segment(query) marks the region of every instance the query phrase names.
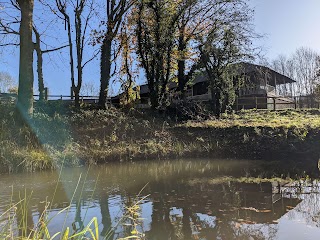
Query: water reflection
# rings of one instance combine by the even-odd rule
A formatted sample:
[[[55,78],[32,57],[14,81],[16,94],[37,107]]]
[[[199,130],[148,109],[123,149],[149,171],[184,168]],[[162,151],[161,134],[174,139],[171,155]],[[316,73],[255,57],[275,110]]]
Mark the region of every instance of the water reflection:
[[[142,194],[147,196],[140,205],[143,220],[139,230],[144,232],[147,239],[279,239],[287,239],[290,235],[296,239],[301,229],[309,236],[314,237],[320,234],[320,211],[319,184],[315,181],[310,179],[291,183],[284,181],[280,183],[274,181],[257,183],[243,181],[249,177],[272,178],[270,177],[296,176],[317,178],[317,171],[313,169],[313,164],[303,169],[298,164],[290,166],[290,171],[286,170],[280,163],[268,164],[264,163],[247,161],[210,161],[206,160],[190,161],[184,161],[142,162],[138,163],[112,164],[90,168],[64,169],[60,174],[56,172],[47,172],[28,174],[4,175],[0,176],[0,212],[5,212],[5,206],[12,201],[18,202],[26,191],[31,199],[27,209],[27,222],[31,229],[38,220],[45,207],[46,202],[50,201],[49,218],[55,216],[49,225],[50,231],[57,232],[66,227],[70,227],[75,233],[81,231],[93,217],[98,217],[100,235],[112,239],[130,235],[132,227],[119,222],[126,208],[132,205],[136,196],[144,186],[148,183]],[[25,215],[17,214],[16,219],[17,223],[22,222]],[[70,210],[57,214],[64,208],[71,204]]]

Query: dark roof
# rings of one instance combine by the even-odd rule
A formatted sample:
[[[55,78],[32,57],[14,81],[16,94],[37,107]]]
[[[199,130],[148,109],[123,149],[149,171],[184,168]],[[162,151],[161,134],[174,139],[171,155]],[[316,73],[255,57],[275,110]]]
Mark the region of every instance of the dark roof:
[[[148,85],[149,84],[144,84],[139,86],[140,88],[140,94],[145,94],[150,92]],[[179,85],[175,82],[169,82],[168,84],[168,88],[171,89],[177,88],[178,86]]]
[[[292,79],[269,68],[265,66],[258,65],[250,63],[248,63],[242,62],[244,63],[240,63],[240,67],[239,71],[246,74],[250,74],[254,73],[256,74],[255,76],[260,78],[267,79],[269,84],[273,86],[278,85],[296,82]]]
[[[267,79],[268,83],[269,84],[273,86],[278,85],[296,82],[292,79],[271,69],[267,67],[250,63],[243,62],[241,63],[235,64],[240,69],[236,70],[240,73],[238,74],[243,74],[247,75],[254,76],[254,77],[250,79],[259,80],[263,80]],[[199,74],[194,78],[193,83],[194,84],[201,82],[204,82],[208,80],[208,78],[207,74]]]
[[[251,80],[253,79],[254,81],[267,79],[268,83],[268,84],[273,86],[288,83],[292,83],[296,82],[292,79],[273,70],[267,67],[249,63],[242,62],[234,65],[239,65],[239,74],[245,74],[251,76]],[[194,79],[192,83],[194,84],[202,82],[208,81],[208,79],[207,74],[203,73],[199,73]],[[139,86],[140,88],[140,94],[146,94],[150,92],[148,85],[149,84],[144,84]],[[178,87],[178,84],[175,82],[169,82],[168,87],[170,90]],[[112,98],[119,98],[120,94]]]
[[[178,83],[176,82],[170,82],[168,83],[168,87],[171,91],[171,89],[178,88]]]
[[[140,94],[150,93],[148,92],[150,92],[149,88],[147,84],[143,84],[145,85],[140,85]]]
[[[207,74],[200,74],[196,76],[192,82],[194,84],[202,82],[208,81],[208,77]]]

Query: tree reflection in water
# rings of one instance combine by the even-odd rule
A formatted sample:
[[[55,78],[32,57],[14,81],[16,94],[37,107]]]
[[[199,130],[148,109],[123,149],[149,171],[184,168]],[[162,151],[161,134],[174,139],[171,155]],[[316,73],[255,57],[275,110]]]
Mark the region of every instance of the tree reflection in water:
[[[133,203],[137,193],[148,183],[142,194],[149,195],[142,203],[141,213],[144,218],[139,229],[145,231],[146,239],[251,239],[272,239],[277,237],[281,229],[286,226],[281,222],[302,219],[304,226],[314,226],[320,229],[320,199],[319,195],[320,187],[315,182],[313,186],[292,185],[280,188],[281,193],[277,193],[272,182],[245,182],[243,177],[271,176],[278,175],[275,171],[279,166],[268,167],[260,166],[258,162],[242,161],[205,161],[196,161],[146,162],[131,164],[111,164],[104,166],[92,167],[89,171],[85,182],[81,182],[83,193],[75,193],[75,199],[71,206],[67,225],[71,226],[75,222],[76,228],[82,229],[93,216],[97,217],[100,224],[99,229],[101,236],[113,239],[130,235],[133,227],[121,224],[111,231],[109,230],[117,224],[120,217],[116,214],[122,212]],[[88,169],[66,169],[63,173],[64,178],[57,183],[57,174],[49,172],[30,175],[0,176],[0,189],[3,197],[0,201],[11,197],[10,185],[16,185],[16,192],[33,191],[30,208],[28,210],[30,229],[43,209],[38,203],[52,198],[52,189],[57,185],[57,192],[51,205],[52,209],[48,211],[50,217],[69,204],[70,190],[74,190],[80,174]],[[53,219],[52,231],[61,231],[60,226],[63,218]],[[281,174],[286,175],[297,176],[298,173],[281,169]],[[24,182],[23,187],[15,183],[17,178]],[[19,202],[19,193],[12,196],[15,202]],[[97,174],[102,176],[95,187]],[[17,215],[17,221],[21,221],[22,215]],[[303,191],[312,192],[312,194],[304,194]]]
[[[99,204],[101,212],[102,219],[101,220],[102,225],[101,236],[105,237],[110,235],[110,238],[113,239],[114,233],[111,226],[112,226],[112,223],[110,215],[108,200],[108,196],[106,193],[99,195]]]

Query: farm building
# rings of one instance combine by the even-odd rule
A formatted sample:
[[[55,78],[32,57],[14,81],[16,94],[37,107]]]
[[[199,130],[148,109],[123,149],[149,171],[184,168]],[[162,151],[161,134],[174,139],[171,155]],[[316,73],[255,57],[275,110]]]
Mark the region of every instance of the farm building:
[[[284,91],[284,89],[293,89],[289,86],[294,83],[294,80],[275,71],[267,67],[248,63],[239,63],[237,69],[237,71],[244,81],[241,88],[237,91],[237,108],[243,108],[247,109],[254,108],[266,109],[272,107],[271,105],[275,103],[279,105],[283,104],[286,108],[290,105],[294,105],[294,100],[291,98],[292,94],[290,91]],[[200,74],[195,77],[187,89],[186,94],[188,100],[199,101],[211,101],[211,94],[209,84],[209,80],[206,74]],[[148,85],[144,84],[139,86],[140,98],[140,107],[146,107],[149,105],[149,97],[150,91]],[[171,93],[177,92],[179,86],[175,83],[170,83],[168,87]],[[121,96],[121,94],[113,98],[113,101],[118,103]]]

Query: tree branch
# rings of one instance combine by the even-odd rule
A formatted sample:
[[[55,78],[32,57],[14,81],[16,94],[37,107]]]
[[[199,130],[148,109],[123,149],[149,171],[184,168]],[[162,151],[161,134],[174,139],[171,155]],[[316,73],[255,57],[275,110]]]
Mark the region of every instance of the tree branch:
[[[9,46],[19,46],[19,44],[17,43],[7,43],[5,44],[0,44],[0,47]]]
[[[70,44],[59,47],[51,49],[41,51],[43,52],[41,53],[47,53],[59,50],[69,46],[69,45]]]
[[[97,57],[97,56],[100,52],[100,50],[98,50],[95,54],[82,65],[82,69],[83,68],[90,62]]]

